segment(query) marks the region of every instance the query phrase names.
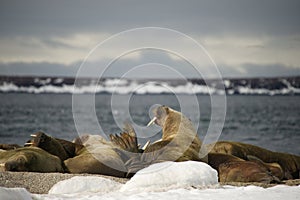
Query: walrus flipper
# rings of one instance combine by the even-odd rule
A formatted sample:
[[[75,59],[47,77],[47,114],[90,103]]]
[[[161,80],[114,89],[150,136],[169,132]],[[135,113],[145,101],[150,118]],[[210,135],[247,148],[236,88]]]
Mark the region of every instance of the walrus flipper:
[[[119,147],[124,150],[130,152],[137,153],[139,152],[137,140],[136,134],[131,124],[127,123],[126,123],[123,129],[123,133],[120,134],[120,136],[116,134],[115,135],[111,134],[110,133],[110,138],[111,142]]]

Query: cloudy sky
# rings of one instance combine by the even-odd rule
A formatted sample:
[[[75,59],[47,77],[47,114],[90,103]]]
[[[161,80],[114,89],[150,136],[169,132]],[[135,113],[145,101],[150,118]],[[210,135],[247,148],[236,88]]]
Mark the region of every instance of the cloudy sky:
[[[161,27],[175,30],[190,36],[205,48],[217,65],[222,75],[228,77],[279,76],[300,75],[300,0],[208,0],[182,1],[172,0],[158,1],[127,0],[114,1],[110,0],[68,1],[62,0],[36,1],[28,0],[24,1],[2,0],[0,4],[0,75],[39,75],[74,76],[85,58],[89,55],[90,51],[106,39],[125,30],[143,27]],[[167,52],[152,50],[141,50],[124,56],[107,71],[107,76],[121,76],[140,64],[144,70],[136,70],[131,76],[142,77],[152,76],[154,72],[159,76],[168,77],[171,73],[160,65],[152,67],[148,63],[161,63],[177,70],[184,76],[191,77],[196,76],[192,67],[177,57]],[[116,45],[107,45],[105,53],[98,55],[97,60],[89,60],[91,66],[85,72],[82,76],[96,76],[94,72],[96,68],[103,68],[108,61],[115,59],[117,50],[128,48],[129,41],[122,40]],[[154,42],[165,41],[164,37],[159,34],[147,39]],[[175,45],[181,45],[185,40],[170,41]],[[189,47],[182,45],[183,51],[189,51]],[[136,36],[137,40],[144,35]],[[194,57],[200,56],[195,52]],[[212,67],[204,64],[207,68]]]

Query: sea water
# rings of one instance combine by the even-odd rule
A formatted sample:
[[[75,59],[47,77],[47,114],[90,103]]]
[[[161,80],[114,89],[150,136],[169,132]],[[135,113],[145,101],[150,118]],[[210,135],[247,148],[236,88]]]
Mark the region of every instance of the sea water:
[[[192,120],[196,127],[200,138],[203,139],[206,135],[210,123],[215,123],[211,116],[212,110],[211,101],[211,97],[207,95],[197,95],[195,100],[195,96],[191,95],[155,94],[132,94],[131,96],[119,94],[115,95],[109,94],[81,94],[77,96],[80,100],[76,104],[72,106],[72,94],[60,94],[0,93],[0,143],[16,143],[21,145],[30,139],[30,134],[41,130],[52,136],[68,140],[72,140],[79,135],[84,133],[99,134],[106,136],[112,133],[116,134],[122,132],[123,121],[128,121],[139,127],[143,127],[141,131],[137,131],[139,139],[139,143],[143,144],[149,139],[154,141],[162,137],[157,126],[147,132],[145,125],[149,122],[151,115],[151,108],[156,104],[166,105],[183,112],[188,117]],[[219,140],[228,140],[244,142],[260,146],[271,150],[296,154],[300,156],[300,96],[268,96],[246,95],[231,95],[226,97],[226,116],[224,124]],[[222,110],[224,105],[219,105]],[[77,118],[74,121],[74,113]],[[217,94],[215,98],[220,98]]]

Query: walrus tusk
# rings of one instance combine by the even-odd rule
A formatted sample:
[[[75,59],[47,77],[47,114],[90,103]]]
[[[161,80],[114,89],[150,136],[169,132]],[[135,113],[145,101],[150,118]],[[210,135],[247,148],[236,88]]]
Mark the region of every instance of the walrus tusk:
[[[154,123],[157,118],[158,117],[153,117],[153,119],[147,124],[147,128],[148,127]]]
[[[29,143],[25,143],[25,145],[30,145],[35,144],[31,142],[27,142]]]
[[[33,137],[37,137],[37,135],[36,134],[32,134],[29,136]]]
[[[150,140],[148,140],[144,146],[143,145],[142,150],[144,150],[149,146],[150,142]]]
[[[5,163],[0,163],[0,167],[5,167]]]

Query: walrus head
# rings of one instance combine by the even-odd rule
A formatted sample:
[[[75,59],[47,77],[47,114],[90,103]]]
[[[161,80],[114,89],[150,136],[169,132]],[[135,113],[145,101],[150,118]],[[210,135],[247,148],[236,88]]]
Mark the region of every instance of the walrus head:
[[[190,160],[207,162],[207,155],[201,155],[201,158],[199,153],[202,143],[198,136],[193,124],[191,120],[182,113],[171,108],[166,106],[160,106],[153,109],[154,118],[148,123],[148,126],[154,123],[162,127],[162,141],[154,143],[144,150],[147,152],[155,152],[156,155],[163,155],[162,151],[165,149],[170,152],[172,151],[172,155],[168,155],[161,160],[184,161]],[[155,161],[160,159],[154,158]],[[150,160],[153,159],[153,155]]]
[[[59,139],[56,139],[48,135],[43,132],[40,131],[30,135],[34,138],[29,142],[25,143],[26,147],[28,145],[32,147],[38,147],[46,151],[51,154],[59,157],[62,161],[67,159],[69,157],[66,151],[63,146],[59,141],[63,141]]]
[[[192,123],[190,119],[187,118],[184,114],[173,109],[167,106],[163,105],[155,108],[153,110],[154,118],[148,123],[147,127],[154,123],[162,127],[163,132],[162,137],[163,140],[170,139],[179,138],[177,139],[181,138],[181,140],[190,142],[197,136],[197,134]],[[187,138],[191,139],[188,141]]]
[[[169,107],[163,105],[158,107],[153,110],[154,117],[152,119],[147,125],[148,126],[152,125],[154,123],[162,127],[165,123],[167,117],[169,113],[170,109]]]
[[[27,171],[27,160],[28,160],[26,156],[21,154],[22,155],[12,156],[13,157],[8,160],[8,161],[4,163],[4,167],[5,171]]]

